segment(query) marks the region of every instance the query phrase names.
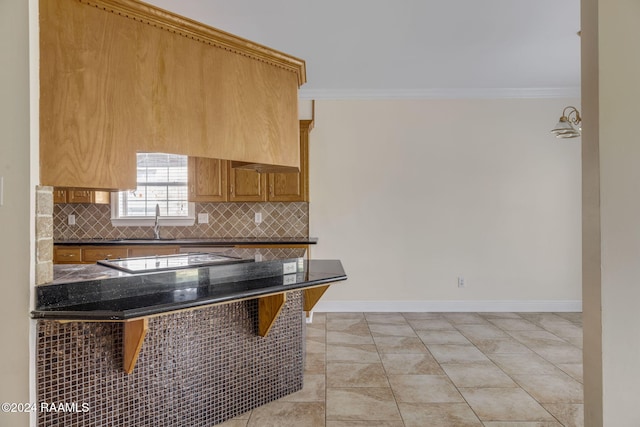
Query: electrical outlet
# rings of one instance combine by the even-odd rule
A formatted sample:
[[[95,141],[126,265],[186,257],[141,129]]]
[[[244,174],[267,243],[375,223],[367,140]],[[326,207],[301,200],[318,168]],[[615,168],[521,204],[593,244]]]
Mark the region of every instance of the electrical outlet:
[[[297,262],[287,262],[283,263],[283,275],[295,273],[297,272]]]
[[[76,216],[73,214],[69,214],[68,217],[68,225],[75,225],[76,223]]]
[[[208,224],[209,222],[209,218],[208,213],[198,213],[198,223],[201,224]]]
[[[297,281],[297,274],[289,274],[283,276],[283,285],[291,285],[296,283]]]
[[[464,288],[465,286],[465,281],[464,277],[460,276],[458,278],[458,287],[460,288]]]
[[[262,216],[261,212],[256,212],[254,215],[254,222],[257,224],[261,224],[262,220]]]

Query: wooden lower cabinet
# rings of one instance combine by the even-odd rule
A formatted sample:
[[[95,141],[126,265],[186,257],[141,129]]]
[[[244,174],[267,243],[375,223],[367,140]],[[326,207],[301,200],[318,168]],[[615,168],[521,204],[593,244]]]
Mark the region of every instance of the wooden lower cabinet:
[[[128,249],[124,247],[117,247],[99,246],[94,247],[82,248],[82,261],[88,263],[93,263],[99,260],[122,258],[128,257]]]
[[[169,255],[179,253],[179,246],[175,245],[171,246],[158,246],[152,245],[144,246],[140,245],[128,246],[124,246],[120,245],[116,246],[76,246],[54,245],[54,264],[92,264],[99,260],[132,257],[136,257],[160,255]]]
[[[54,257],[53,262],[57,264],[77,264],[82,262],[82,251],[80,247],[58,246],[54,246]]]
[[[102,246],[82,245],[75,246],[59,245],[54,245],[54,264],[92,264],[99,260],[132,257],[170,255],[180,253],[180,246],[176,245],[106,245]],[[256,249],[261,255],[261,260],[265,260],[289,258],[302,258],[309,259],[309,245],[303,244],[240,244],[232,247],[240,249]],[[203,246],[195,247],[187,246],[184,250],[190,252],[213,252],[228,251],[230,247]]]

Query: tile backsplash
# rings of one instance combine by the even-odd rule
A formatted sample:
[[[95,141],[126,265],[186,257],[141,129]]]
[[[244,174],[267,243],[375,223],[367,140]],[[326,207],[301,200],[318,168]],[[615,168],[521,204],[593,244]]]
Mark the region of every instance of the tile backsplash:
[[[162,238],[222,238],[245,237],[309,237],[309,207],[308,202],[270,203],[196,203],[196,214],[207,213],[209,217],[209,223],[190,226],[161,226],[161,234]],[[53,236],[55,240],[67,240],[101,238],[107,239],[128,238],[153,238],[152,227],[141,226],[123,227],[112,227],[110,205],[88,204],[55,204],[53,215]],[[258,212],[262,213],[262,223],[258,225],[254,223],[254,215]],[[76,225],[67,225],[67,219],[70,214],[75,215]]]

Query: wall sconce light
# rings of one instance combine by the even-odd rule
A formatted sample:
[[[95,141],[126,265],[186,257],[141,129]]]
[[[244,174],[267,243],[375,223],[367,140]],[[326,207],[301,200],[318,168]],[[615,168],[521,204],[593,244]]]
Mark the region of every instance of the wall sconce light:
[[[550,131],[558,138],[574,138],[581,135],[581,127],[579,126],[581,122],[581,117],[578,110],[574,106],[565,107],[557,125]],[[573,125],[578,126],[577,130]]]

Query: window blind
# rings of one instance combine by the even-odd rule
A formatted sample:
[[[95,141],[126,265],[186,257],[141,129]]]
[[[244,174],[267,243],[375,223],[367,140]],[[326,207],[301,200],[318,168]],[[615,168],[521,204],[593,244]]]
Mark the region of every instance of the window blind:
[[[137,153],[137,188],[133,191],[119,192],[119,217],[155,217],[156,203],[160,208],[160,216],[181,217],[188,215],[188,156],[160,153]]]

